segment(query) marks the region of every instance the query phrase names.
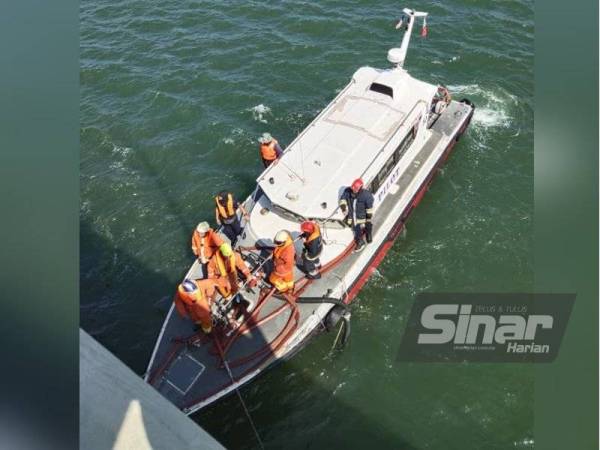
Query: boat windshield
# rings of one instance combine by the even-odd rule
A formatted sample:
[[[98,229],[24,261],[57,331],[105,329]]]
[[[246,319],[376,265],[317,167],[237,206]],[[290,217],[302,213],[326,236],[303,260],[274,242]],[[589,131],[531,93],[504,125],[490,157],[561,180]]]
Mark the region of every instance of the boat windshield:
[[[301,223],[305,220],[305,218],[288,210],[287,209],[275,204],[272,204],[271,207],[274,212],[280,216],[289,220]]]
[[[343,229],[345,226],[343,222],[339,220],[333,219],[329,219],[323,220],[311,218],[309,217],[307,218],[300,215],[292,212],[280,206],[275,204],[271,204],[271,208],[273,212],[282,217],[288,220],[296,222],[301,223],[306,220],[314,220],[320,224],[329,228],[338,229]]]

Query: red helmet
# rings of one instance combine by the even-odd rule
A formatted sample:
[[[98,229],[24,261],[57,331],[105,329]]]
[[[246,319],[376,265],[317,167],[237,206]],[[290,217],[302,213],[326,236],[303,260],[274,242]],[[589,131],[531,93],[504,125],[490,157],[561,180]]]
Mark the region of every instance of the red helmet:
[[[304,221],[301,225],[301,231],[304,233],[311,233],[313,232],[315,228],[313,222],[309,221]]]
[[[362,179],[360,178],[356,178],[358,179],[354,180],[351,186],[352,191],[357,192],[362,188],[364,184]]]

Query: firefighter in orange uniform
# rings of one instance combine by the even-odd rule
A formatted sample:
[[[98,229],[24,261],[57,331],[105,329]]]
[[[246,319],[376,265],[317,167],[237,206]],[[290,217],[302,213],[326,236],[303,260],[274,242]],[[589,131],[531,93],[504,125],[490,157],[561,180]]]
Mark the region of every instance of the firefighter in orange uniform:
[[[238,270],[241,272],[251,288],[256,286],[257,282],[256,278],[251,275],[250,271],[246,265],[238,252],[234,252],[229,244],[224,243],[211,259],[208,264],[208,278],[214,280],[217,289],[224,299],[229,300],[237,293],[239,288],[238,283],[239,279]]]
[[[320,257],[323,247],[323,243],[319,225],[315,222],[311,221],[306,221],[301,224],[301,229],[304,246],[302,254],[303,268],[307,278],[314,279],[321,278],[320,271],[321,270]]]
[[[175,305],[178,312],[182,317],[188,317],[193,321],[207,334],[212,331],[211,305],[215,292],[215,280],[195,280],[185,279],[178,287],[178,291],[175,300]]]
[[[200,222],[197,226],[192,236],[191,246],[194,254],[197,256],[198,260],[202,265],[204,274],[206,277],[206,265],[218,249],[224,242],[222,238],[213,230],[212,230],[207,222]]]
[[[275,247],[273,251],[273,269],[268,278],[269,282],[281,293],[287,292],[293,290],[294,285],[295,250],[293,241],[289,232],[285,230],[281,230],[276,235],[274,239]]]
[[[269,166],[277,159],[281,156],[283,152],[277,140],[272,137],[269,133],[264,133],[258,140],[260,144],[260,152],[263,163],[265,168]]]

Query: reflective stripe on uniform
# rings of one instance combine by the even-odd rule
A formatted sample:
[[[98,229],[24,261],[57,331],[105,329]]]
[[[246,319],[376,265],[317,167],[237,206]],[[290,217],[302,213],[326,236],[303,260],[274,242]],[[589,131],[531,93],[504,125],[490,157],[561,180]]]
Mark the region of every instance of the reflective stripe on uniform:
[[[228,219],[235,215],[234,204],[233,197],[231,193],[227,193],[227,199],[226,204],[227,205],[223,206],[220,201],[219,196],[215,197],[217,214],[219,216],[223,219]]]
[[[218,268],[221,276],[226,276],[230,273],[234,273],[236,271],[235,256],[234,252],[229,258],[229,271],[225,266],[225,261],[221,253],[217,251],[216,255]]]

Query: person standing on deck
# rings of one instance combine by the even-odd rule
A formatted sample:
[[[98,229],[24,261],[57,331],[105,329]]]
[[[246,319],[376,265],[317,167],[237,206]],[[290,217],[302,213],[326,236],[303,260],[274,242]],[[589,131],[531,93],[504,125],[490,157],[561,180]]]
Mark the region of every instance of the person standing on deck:
[[[204,333],[209,334],[212,330],[212,325],[211,306],[215,292],[215,280],[195,280],[185,279],[178,287],[178,291],[174,300],[176,309],[182,317],[188,317],[200,327]]]
[[[244,208],[235,198],[232,193],[225,191],[221,191],[215,198],[215,202],[216,206],[215,210],[216,220],[217,224],[222,225],[223,232],[230,241],[232,247],[235,246],[236,241],[242,230],[240,219],[237,214],[238,207],[247,221],[249,217],[247,212]]]
[[[204,277],[207,273],[207,264],[210,259],[222,244],[224,243],[222,238],[213,230],[212,230],[207,222],[200,222],[197,226],[192,236],[191,245],[193,252],[202,266]]]
[[[372,243],[372,222],[374,198],[371,192],[364,188],[362,179],[358,178],[353,182],[351,186],[345,188],[339,201],[339,205],[343,213],[346,214],[345,223],[353,228],[354,238],[356,245],[355,252],[359,252],[363,250],[365,245],[363,238],[363,231],[366,236],[367,243]]]
[[[275,235],[274,242],[276,246],[273,250],[273,269],[270,274],[268,280],[277,290],[280,294],[294,289],[294,277],[295,253],[294,242],[289,232],[285,230],[281,230]]]
[[[208,264],[207,268],[208,272],[208,278],[215,281],[217,289],[224,299],[229,300],[238,292],[239,288],[238,284],[239,280],[238,271],[242,273],[250,288],[255,287],[257,283],[256,279],[251,273],[249,269],[238,252],[234,252],[229,244],[224,243],[211,259]]]
[[[265,168],[269,167],[272,163],[282,155],[283,151],[280,146],[277,140],[272,137],[269,133],[264,133],[258,140],[260,144],[260,152],[263,163]]]
[[[302,237],[304,241],[304,246],[302,254],[303,269],[308,279],[317,279],[321,278],[320,272],[321,268],[320,257],[323,247],[323,243],[319,225],[315,222],[311,221],[306,221],[301,224]]]

